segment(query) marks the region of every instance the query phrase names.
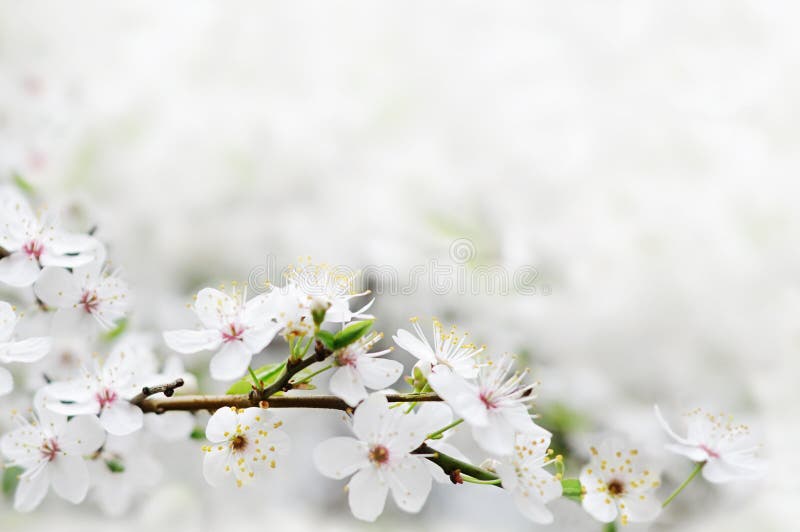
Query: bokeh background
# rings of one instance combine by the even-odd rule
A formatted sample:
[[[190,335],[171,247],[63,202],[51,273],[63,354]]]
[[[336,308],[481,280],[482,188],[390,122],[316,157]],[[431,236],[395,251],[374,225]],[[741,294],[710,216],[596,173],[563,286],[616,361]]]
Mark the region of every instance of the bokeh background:
[[[798,523],[800,328],[800,216],[798,212],[800,49],[796,4],[778,1],[464,2],[56,2],[3,0],[0,4],[0,171],[5,180],[16,170],[47,200],[97,228],[135,292],[134,329],[154,333],[192,320],[184,306],[198,287],[247,277],[272,257],[281,265],[303,256],[353,268],[389,264],[402,273],[434,259],[448,261],[453,240],[468,239],[475,251],[466,266],[535,267],[536,295],[438,294],[424,283],[410,294],[377,294],[377,328],[391,333],[411,316],[435,316],[459,325],[494,350],[521,352],[541,382],[538,406],[550,425],[565,429],[576,474],[587,440],[608,433],[623,434],[654,454],[666,467],[664,495],[689,472],[689,464],[660,452],[664,438],[651,413],[656,402],[676,420],[680,412],[704,404],[747,418],[761,431],[772,469],[765,480],[722,488],[696,482],[651,529],[793,531]],[[316,440],[344,431],[335,414],[286,414],[296,450],[273,477],[251,490],[214,490],[202,481],[199,443],[143,442],[163,467],[155,485],[120,518],[105,517],[91,501],[75,508],[51,496],[35,515],[16,515],[7,499],[0,500],[0,530],[186,529],[367,530],[349,515],[341,483],[320,478],[307,458]],[[438,485],[419,517],[402,514],[391,505],[372,530],[533,530],[499,489]],[[553,530],[600,530],[573,502],[560,501]],[[202,356],[185,360],[210,391]],[[468,456],[483,458],[462,438]]]

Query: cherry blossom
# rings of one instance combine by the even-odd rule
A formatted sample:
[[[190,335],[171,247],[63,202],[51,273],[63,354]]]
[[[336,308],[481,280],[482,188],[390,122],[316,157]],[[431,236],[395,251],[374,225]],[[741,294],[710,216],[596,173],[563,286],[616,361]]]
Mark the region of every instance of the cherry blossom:
[[[19,318],[13,307],[7,303],[0,300],[0,362],[5,364],[14,362],[31,363],[41,360],[51,350],[52,340],[47,337],[34,337],[22,340],[14,340],[14,331],[18,322]],[[11,373],[5,368],[0,365],[0,396],[10,393],[13,388],[13,379]]]
[[[465,422],[471,426],[473,439],[486,451],[501,456],[511,454],[514,448],[516,433],[550,436],[548,432],[535,424],[528,410],[527,404],[535,398],[533,391],[535,384],[524,384],[527,371],[515,373],[509,376],[514,364],[514,357],[506,354],[494,359],[489,359],[481,365],[475,381],[468,381],[447,370],[433,370],[428,378],[429,383]]]
[[[85,497],[89,488],[89,474],[83,457],[92,453],[103,445],[105,434],[97,419],[92,416],[77,416],[70,418],[37,408],[37,413],[31,422],[21,417],[16,420],[17,427],[0,439],[0,450],[9,461],[6,466],[20,466],[24,471],[20,476],[14,499],[14,509],[23,512],[31,511],[39,505],[46,495],[49,485],[61,497],[75,504],[80,503]]]
[[[258,353],[269,344],[280,329],[279,325],[272,320],[275,313],[270,307],[272,301],[267,293],[246,301],[246,291],[236,291],[231,295],[212,288],[205,288],[198,293],[193,308],[202,325],[200,330],[177,330],[164,332],[164,339],[169,347],[180,353],[193,353],[205,350],[218,350],[210,362],[210,371],[212,378],[225,381],[241,377],[247,370],[253,355]]]
[[[130,293],[127,283],[121,279],[119,270],[108,271],[105,265],[105,251],[101,248],[97,253],[95,260],[83,266],[76,267],[70,272],[62,268],[45,267],[34,285],[34,290],[38,298],[48,306],[57,309],[57,318],[69,324],[79,323],[82,317],[91,317],[104,329],[112,329],[116,322],[124,317],[130,306]]]
[[[333,355],[333,363],[337,368],[330,380],[329,384],[331,392],[345,400],[350,406],[354,406],[367,397],[366,387],[376,390],[384,389],[394,383],[401,375],[404,366],[398,361],[379,358],[391,351],[391,349],[374,352],[368,351],[382,338],[382,334],[370,333],[348,346],[337,351]]]
[[[354,516],[365,521],[373,521],[382,513],[387,495],[391,491],[396,504],[404,511],[415,513],[421,509],[431,489],[431,478],[423,457],[410,453],[424,441],[426,428],[419,425],[414,415],[404,415],[401,409],[390,409],[386,397],[379,393],[372,393],[355,411],[352,421],[352,430],[356,437],[338,437],[329,439],[319,444],[314,450],[313,457],[315,466],[325,476],[336,479],[352,476],[347,486],[349,505]]]
[[[25,197],[17,190],[11,187],[0,187],[0,247],[4,252],[0,261],[0,281],[12,286],[21,287],[29,286],[37,280],[43,267],[52,266],[64,268],[71,268],[85,265],[93,259],[91,252],[99,243],[89,235],[64,232],[57,224],[53,217],[44,211],[35,213]]]
[[[546,507],[547,503],[561,496],[562,492],[562,485],[559,477],[548,472],[544,467],[553,462],[549,455],[550,436],[517,434],[514,452],[510,455],[494,462],[492,467],[501,479],[503,487],[510,492],[519,511],[526,517],[536,523],[546,524],[553,522],[553,513]]]
[[[355,320],[372,319],[375,317],[365,312],[372,306],[374,299],[370,301],[358,310],[352,311],[350,307],[350,300],[362,296],[369,294],[369,291],[357,292],[352,291],[355,282],[356,274],[350,271],[341,271],[326,264],[301,263],[300,267],[293,267],[289,269],[286,276],[288,283],[296,288],[296,292],[302,294],[300,301],[303,307],[310,312],[311,307],[326,308],[325,321],[333,323],[347,323]]]
[[[722,483],[745,479],[756,479],[766,474],[766,463],[757,456],[761,446],[755,442],[748,426],[734,423],[732,418],[724,414],[714,415],[699,408],[688,412],[685,416],[687,427],[687,437],[682,437],[673,431],[661,414],[660,410],[656,405],[655,413],[664,430],[678,443],[665,445],[666,449],[689,458],[696,462],[705,462],[702,472],[704,478],[713,483]]]
[[[416,336],[403,329],[399,329],[393,339],[397,345],[421,361],[417,364],[426,376],[433,370],[439,370],[446,368],[462,378],[469,379],[475,378],[478,373],[477,355],[484,351],[485,347],[479,347],[467,341],[467,334],[458,336],[454,327],[448,332],[444,332],[442,325],[438,320],[433,319],[433,345],[430,344],[418,322],[418,318],[412,318],[411,322]]]
[[[91,369],[83,367],[78,378],[67,381],[54,382],[44,388],[44,406],[54,412],[66,415],[95,414],[99,416],[100,423],[109,434],[118,435],[126,435],[141,429],[143,422],[143,414],[140,408],[128,402],[146,386],[156,382],[152,353],[142,344],[132,340],[123,340],[118,343],[105,361],[94,360]]]
[[[203,448],[205,455],[203,465],[205,479],[213,486],[221,485],[230,478],[240,487],[252,481],[258,471],[273,469],[277,466],[277,457],[289,453],[291,443],[288,435],[280,429],[283,423],[267,410],[256,407],[241,409],[227,407],[217,410],[209,419],[206,429],[206,436],[211,443]]]
[[[599,522],[613,522],[619,514],[621,523],[653,521],[661,512],[661,504],[653,495],[660,485],[660,472],[644,463],[637,449],[633,449],[615,440],[606,440],[596,447],[590,447],[591,455],[590,462],[582,468],[579,479],[585,491],[582,501],[583,508]]]

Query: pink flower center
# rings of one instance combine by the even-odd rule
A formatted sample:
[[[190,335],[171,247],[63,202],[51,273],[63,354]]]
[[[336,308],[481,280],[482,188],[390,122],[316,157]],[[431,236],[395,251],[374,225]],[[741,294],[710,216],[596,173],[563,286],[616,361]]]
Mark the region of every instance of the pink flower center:
[[[234,323],[231,323],[227,331],[223,330],[221,334],[222,334],[223,340],[226,343],[234,341],[242,341],[242,335],[244,331],[244,327],[238,325]]]
[[[369,460],[379,465],[386,464],[389,460],[389,450],[385,446],[381,445],[376,445],[370,449],[369,454]]]
[[[42,455],[49,461],[53,461],[61,450],[56,439],[55,438],[51,438],[43,444],[40,450]]]
[[[480,399],[488,410],[491,410],[497,408],[497,405],[492,398],[490,394],[483,392],[481,392],[479,396]]]
[[[95,291],[85,291],[82,295],[80,301],[80,305],[82,305],[86,313],[92,313],[96,311],[100,303],[100,299]]]
[[[106,388],[102,391],[96,394],[96,399],[100,405],[101,409],[111,405],[116,401],[117,397],[117,393],[114,391]]]
[[[720,458],[720,454],[710,448],[704,444],[700,444],[699,447],[710,457],[716,459]]]
[[[356,354],[349,349],[345,349],[336,355],[336,361],[337,365],[342,366],[355,366],[357,358]]]
[[[22,250],[24,252],[30,257],[34,258],[38,261],[44,251],[44,247],[43,244],[36,240],[30,240],[23,245]]]

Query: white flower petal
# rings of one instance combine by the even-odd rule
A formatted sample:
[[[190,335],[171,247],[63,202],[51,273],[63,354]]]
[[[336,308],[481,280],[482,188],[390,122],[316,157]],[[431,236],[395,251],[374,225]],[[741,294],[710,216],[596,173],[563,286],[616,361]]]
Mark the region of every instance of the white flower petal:
[[[335,395],[343,399],[349,406],[355,406],[367,397],[367,392],[362,382],[361,376],[355,369],[350,366],[342,366],[335,371],[329,382],[330,391]]]
[[[17,287],[24,287],[29,286],[35,282],[39,275],[40,271],[40,267],[36,260],[21,252],[15,252],[8,256],[0,259],[0,281],[9,285]]]
[[[622,497],[620,503],[620,513],[625,516],[632,522],[647,522],[655,520],[661,512],[661,504],[656,498],[649,494],[645,495]],[[624,503],[624,509],[622,506]]]
[[[696,443],[680,436],[674,432],[663,416],[658,405],[654,405],[654,411],[657,419],[659,423],[662,427],[668,434],[671,437],[678,442],[685,445],[692,445]]]
[[[361,441],[368,442],[373,442],[377,441],[385,424],[383,420],[394,413],[388,409],[388,402],[384,395],[377,393],[373,393],[358,406],[353,416],[353,424],[352,428],[354,433]]]
[[[513,499],[518,510],[527,518],[533,522],[540,524],[548,524],[552,523],[554,519],[551,511],[547,507],[541,499],[533,495],[533,491],[528,491],[521,489],[513,492]],[[535,491],[535,488],[530,489]]]
[[[380,477],[375,467],[368,467],[357,472],[353,477],[348,484],[348,497],[349,505],[354,516],[359,519],[372,522],[376,520],[383,510],[389,487]]]
[[[163,333],[163,337],[168,347],[180,353],[187,354],[195,353],[199,351],[216,349],[222,344],[222,338],[220,332],[214,329],[206,329],[204,330],[179,330],[167,331]]]
[[[74,275],[63,268],[57,267],[45,267],[41,272],[34,286],[34,291],[37,297],[49,307],[58,308],[62,308],[71,307],[80,301],[82,293],[77,281]]]
[[[230,459],[229,451],[227,446],[220,450],[215,447],[211,450],[206,452],[203,463],[203,473],[206,480],[211,486],[219,486],[223,484],[230,473],[228,467]]]
[[[403,365],[398,361],[374,357],[360,357],[356,364],[357,371],[361,376],[364,385],[375,390],[381,390],[391,385],[401,376],[403,369]]]
[[[8,362],[16,362],[31,363],[40,360],[48,354],[52,346],[52,339],[48,337],[34,337],[16,342],[12,342],[6,345],[3,355],[4,360]]]
[[[397,345],[418,359],[432,364],[437,362],[436,361],[435,355],[430,347],[414,335],[403,329],[399,329],[393,339]]]
[[[488,417],[489,421],[486,427],[472,426],[472,433],[473,437],[480,447],[487,452],[501,456],[510,455],[513,451],[515,440],[515,433],[514,429],[501,414],[494,412],[490,412]]]
[[[240,378],[245,374],[253,356],[241,341],[232,341],[224,344],[218,353],[212,357],[209,368],[211,377],[216,380],[228,381]]]
[[[254,354],[258,353],[271,343],[275,336],[282,327],[276,323],[271,323],[264,326],[247,328],[242,335],[242,340],[249,352]]]
[[[371,467],[368,456],[368,451],[363,443],[353,438],[347,437],[336,437],[324,441],[317,445],[313,453],[313,462],[320,473],[328,478],[340,479],[344,478],[363,468]]]
[[[235,316],[238,306],[236,301],[228,295],[218,290],[211,288],[203,288],[197,295],[194,305],[195,312],[203,325],[208,328],[220,330],[229,325],[229,321]]]
[[[602,493],[590,492],[583,497],[582,504],[584,510],[597,520],[605,523],[613,521],[617,516],[617,506],[608,496]]]
[[[13,378],[11,373],[4,367],[0,367],[0,396],[6,395],[13,390]]]
[[[226,441],[231,433],[235,432],[238,421],[238,417],[234,409],[229,407],[224,407],[218,409],[209,419],[206,428],[206,438],[212,442],[219,442]]]
[[[391,491],[396,504],[405,512],[416,513],[420,511],[426,500],[431,489],[432,479],[426,467],[423,462],[424,458],[413,456],[408,456],[388,475]]]
[[[93,256],[84,254],[74,255],[67,255],[56,253],[51,250],[45,249],[39,260],[42,266],[49,267],[74,268],[86,265],[93,260]]]
[[[20,512],[29,512],[36,508],[42,501],[46,495],[50,484],[50,476],[47,465],[40,465],[38,470],[29,475],[26,474],[22,475],[17,486],[14,502],[14,509]]]
[[[89,474],[85,461],[80,456],[74,455],[67,455],[61,454],[54,460],[50,462],[49,467],[51,470],[51,480],[53,489],[58,495],[66,500],[75,504],[80,503],[85,497],[88,491],[89,485]]]
[[[6,342],[11,338],[17,323],[18,317],[12,306],[8,303],[4,301],[0,301],[0,342]]]
[[[679,444],[665,444],[664,448],[669,451],[677,454],[685,456],[696,462],[700,462],[708,459],[708,453],[699,447],[695,446]]]
[[[142,428],[143,424],[143,414],[141,409],[134,405],[124,400],[118,400],[103,409],[99,416],[100,422],[107,432],[114,435],[123,436],[134,432]]]
[[[101,447],[105,440],[106,434],[97,417],[93,416],[82,415],[71,418],[66,424],[58,436],[59,444],[64,452],[70,454],[80,456],[88,455]]]

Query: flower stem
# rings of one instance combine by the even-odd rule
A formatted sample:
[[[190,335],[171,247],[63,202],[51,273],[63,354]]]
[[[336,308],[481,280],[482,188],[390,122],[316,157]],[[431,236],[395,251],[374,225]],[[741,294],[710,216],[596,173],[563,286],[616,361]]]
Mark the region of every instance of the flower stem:
[[[698,463],[688,477],[662,504],[662,508],[666,508],[677,495],[699,474],[706,463],[705,461]]]
[[[425,439],[438,439],[442,436],[444,432],[461,424],[465,420],[459,419],[438,430],[427,435]]]
[[[616,523],[615,521],[610,521],[612,522],[606,523],[603,527],[603,532],[617,532],[617,528]]]
[[[306,383],[311,381],[310,380],[314,377],[332,368],[333,367],[332,363],[310,374],[302,379],[298,381],[292,382],[292,384]]]
[[[248,371],[251,378],[253,382],[254,387],[260,391],[263,389],[263,385],[259,378],[257,376],[252,368],[248,366]]]
[[[498,485],[502,484],[500,479],[481,480],[462,473],[461,478],[464,482],[476,484],[489,485]]]

